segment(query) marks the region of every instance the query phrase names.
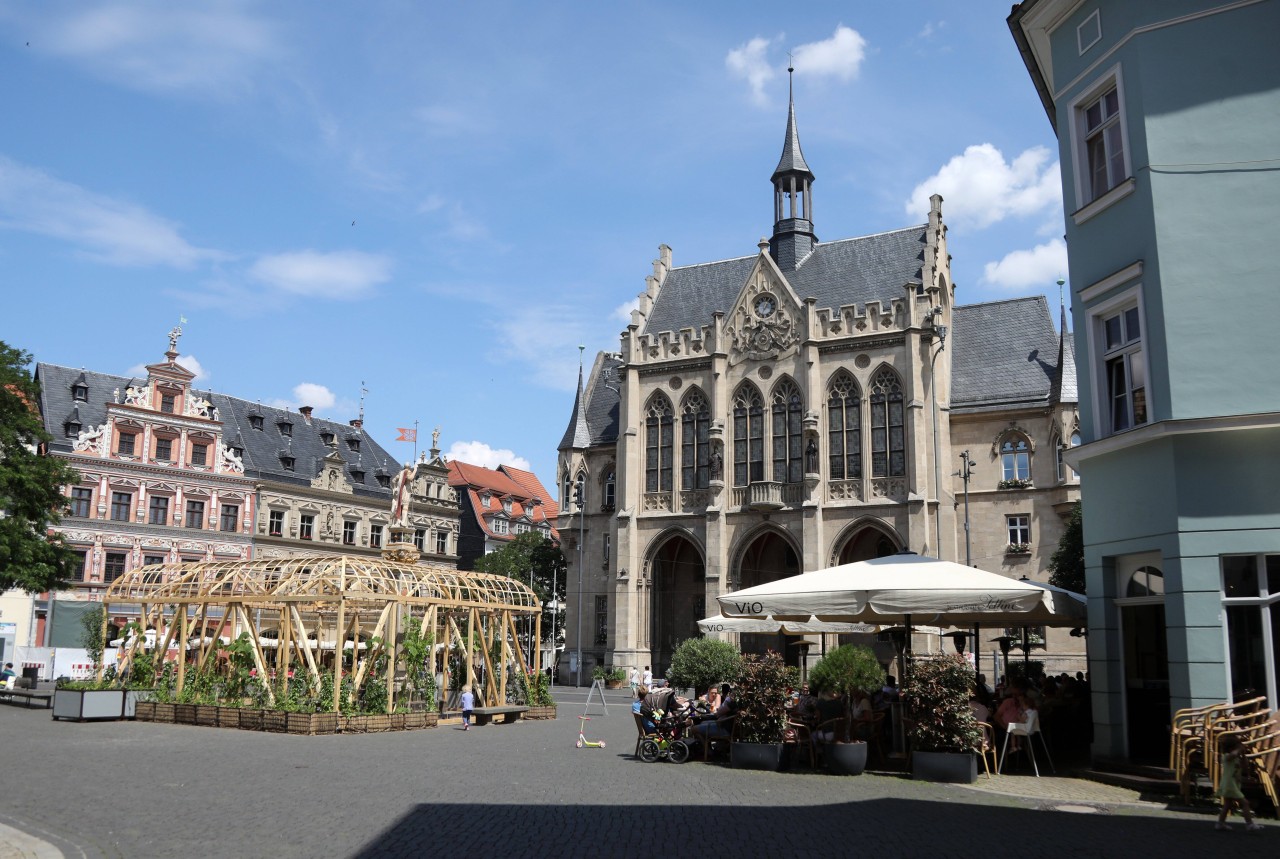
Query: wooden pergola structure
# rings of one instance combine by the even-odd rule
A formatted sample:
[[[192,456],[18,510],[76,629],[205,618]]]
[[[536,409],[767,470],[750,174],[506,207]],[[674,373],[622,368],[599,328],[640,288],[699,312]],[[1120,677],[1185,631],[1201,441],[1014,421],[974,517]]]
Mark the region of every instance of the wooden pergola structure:
[[[377,639],[390,657],[387,661],[388,714],[395,706],[395,675],[402,658],[401,635],[409,618],[416,617],[437,642],[459,647],[466,656],[466,681],[474,687],[478,666],[483,665],[485,701],[505,702],[509,664],[527,673],[540,670],[537,648],[528,660],[521,647],[516,619],[533,616],[537,641],[541,640],[541,603],[529,586],[502,576],[382,559],[329,555],[243,561],[170,563],[135,568],[111,583],[104,596],[104,637],[112,603],[138,605],[142,628],[155,628],[158,654],[166,654],[172,644],[178,644],[177,689],[185,684],[188,654],[198,670],[223,646],[222,639],[248,633],[258,674],[286,678],[294,661],[319,685],[321,673],[333,673],[334,711],[339,709],[344,671],[342,653],[351,650],[353,694],[358,691],[375,659],[372,651],[361,658],[361,642]],[[434,649],[431,670],[439,668],[449,689],[448,647]],[[122,673],[129,666],[146,636],[134,635],[121,662]],[[333,666],[323,666],[325,653],[333,651]]]

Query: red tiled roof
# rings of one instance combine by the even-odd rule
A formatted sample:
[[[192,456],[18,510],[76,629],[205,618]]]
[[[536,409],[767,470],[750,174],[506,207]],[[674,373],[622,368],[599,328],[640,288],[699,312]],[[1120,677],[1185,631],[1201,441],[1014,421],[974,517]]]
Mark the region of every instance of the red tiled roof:
[[[532,473],[507,466],[494,470],[453,460],[448,462],[450,486],[460,489],[466,489],[481,528],[488,534],[499,539],[515,539],[516,533],[500,534],[494,532],[486,515],[503,510],[502,502],[508,498],[511,502],[511,510],[507,515],[514,521],[526,515],[535,526],[545,522],[551,528],[551,539],[559,541],[558,531],[553,524],[558,514],[558,508],[547,496],[545,489]],[[481,496],[487,490],[490,496],[490,504],[483,506]],[[541,503],[531,509],[528,502],[535,498]]]

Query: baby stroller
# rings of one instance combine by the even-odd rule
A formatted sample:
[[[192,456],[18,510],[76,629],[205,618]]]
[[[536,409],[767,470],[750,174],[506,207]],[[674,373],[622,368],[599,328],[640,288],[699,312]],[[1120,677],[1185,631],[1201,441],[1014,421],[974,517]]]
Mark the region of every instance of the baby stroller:
[[[689,760],[691,749],[684,736],[691,722],[689,709],[670,711],[659,708],[652,708],[645,716],[655,724],[654,730],[645,736],[640,743],[639,756],[642,761],[650,763],[663,759],[679,764]],[[669,703],[675,705],[674,696],[670,696]]]

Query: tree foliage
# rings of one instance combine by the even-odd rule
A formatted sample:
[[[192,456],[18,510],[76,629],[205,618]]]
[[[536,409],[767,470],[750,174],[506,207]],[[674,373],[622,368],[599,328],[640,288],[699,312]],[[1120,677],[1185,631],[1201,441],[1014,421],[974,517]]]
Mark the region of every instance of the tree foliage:
[[[474,570],[509,577],[528,585],[532,572],[533,587],[543,605],[543,637],[549,636],[553,620],[551,602],[553,598],[563,607],[567,591],[566,583],[567,565],[560,546],[536,532],[529,532],[518,536],[498,550],[474,561]]]
[[[871,648],[865,646],[843,645],[828,652],[809,672],[808,680],[811,687],[817,692],[834,691],[851,702],[854,692],[871,693],[881,688],[885,680],[885,672]]]
[[[782,742],[786,725],[786,709],[787,691],[791,679],[786,665],[778,654],[770,652],[764,655],[750,655],[743,657],[736,685],[735,696],[738,703],[738,739],[744,742],[759,743],[775,743]]]
[[[914,659],[909,665],[901,696],[909,719],[909,734],[914,748],[925,751],[960,752],[978,749],[981,743],[981,731],[968,703],[974,680],[973,668],[958,654],[941,654],[934,656]]]
[[[691,638],[680,643],[674,651],[666,678],[671,685],[678,688],[692,687],[698,695],[704,694],[715,683],[730,681],[736,677],[740,669],[741,656],[734,646],[724,641],[706,638]]]
[[[58,523],[68,505],[62,486],[79,482],[78,474],[61,459],[41,454],[40,449],[50,441],[37,412],[38,390],[27,368],[31,355],[0,341],[0,591],[16,587],[34,593],[66,587],[76,567],[77,557],[59,535],[48,536],[48,528]]]
[[[1081,503],[1076,501],[1068,515],[1066,528],[1049,562],[1049,584],[1082,594],[1086,593],[1086,586]]]

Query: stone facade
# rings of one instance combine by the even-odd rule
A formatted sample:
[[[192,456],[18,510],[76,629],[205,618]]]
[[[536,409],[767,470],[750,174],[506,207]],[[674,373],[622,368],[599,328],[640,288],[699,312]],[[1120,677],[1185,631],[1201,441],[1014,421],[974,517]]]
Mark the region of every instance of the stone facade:
[[[1039,580],[1062,531],[1061,513],[1078,492],[1070,470],[1058,479],[1058,446],[1070,439],[1075,417],[1072,353],[1057,333],[1043,298],[955,307],[941,197],[933,197],[926,224],[825,245],[814,238],[810,204],[813,176],[799,151],[793,107],[782,160],[774,174],[775,232],[749,257],[675,268],[671,249],[663,244],[617,354],[599,354],[580,390],[559,454],[560,498],[572,499],[581,481],[583,505],[564,503],[559,524],[569,565],[569,612],[562,676],[571,677],[580,645],[584,679],[595,664],[652,666],[660,676],[679,640],[697,635],[696,620],[717,613],[716,595],[789,575],[905,550],[964,561],[963,494],[956,481],[960,453],[968,449],[977,467],[968,489],[975,566]],[[803,651],[797,639],[743,635],[743,650],[780,649],[794,663]],[[1073,639],[1063,654],[1074,668],[1083,666],[1082,648]],[[999,487],[1007,452],[1016,479]]]

